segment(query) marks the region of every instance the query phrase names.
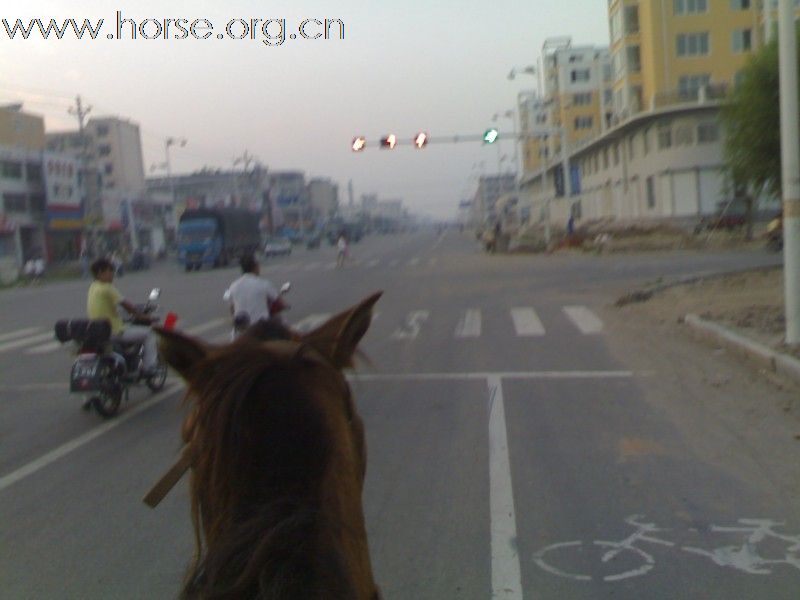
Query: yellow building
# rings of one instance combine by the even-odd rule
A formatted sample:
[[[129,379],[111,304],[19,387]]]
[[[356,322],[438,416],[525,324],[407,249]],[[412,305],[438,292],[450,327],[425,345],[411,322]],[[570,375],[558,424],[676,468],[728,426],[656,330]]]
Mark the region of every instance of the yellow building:
[[[613,101],[615,120],[623,120],[636,113],[686,101],[696,100],[701,92],[721,96],[736,80],[748,57],[763,41],[762,16],[756,0],[609,0],[609,22],[614,84]]]
[[[45,147],[45,134],[44,119],[39,116],[23,112],[21,105],[0,106],[0,145],[28,150],[42,151]]]

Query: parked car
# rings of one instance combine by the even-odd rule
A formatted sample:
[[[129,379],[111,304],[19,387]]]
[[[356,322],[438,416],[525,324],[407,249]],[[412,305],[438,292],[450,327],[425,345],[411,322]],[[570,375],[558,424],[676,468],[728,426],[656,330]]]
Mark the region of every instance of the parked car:
[[[292,248],[291,242],[286,237],[268,237],[264,245],[264,254],[267,256],[276,256],[285,255],[287,256],[291,254]]]

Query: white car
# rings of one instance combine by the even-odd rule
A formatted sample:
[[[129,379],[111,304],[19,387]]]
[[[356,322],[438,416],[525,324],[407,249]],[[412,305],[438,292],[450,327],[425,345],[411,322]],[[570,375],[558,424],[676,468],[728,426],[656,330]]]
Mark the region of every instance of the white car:
[[[264,246],[264,253],[267,257],[271,256],[290,255],[292,250],[291,242],[287,238],[281,237],[268,237]]]

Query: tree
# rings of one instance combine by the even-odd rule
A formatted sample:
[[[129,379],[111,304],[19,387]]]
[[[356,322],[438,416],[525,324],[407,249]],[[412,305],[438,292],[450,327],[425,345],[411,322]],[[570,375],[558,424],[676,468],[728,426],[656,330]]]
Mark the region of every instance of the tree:
[[[752,217],[754,198],[764,191],[781,198],[780,98],[779,93],[778,41],[774,39],[751,56],[743,71],[739,84],[730,94],[721,114],[726,133],[724,149],[726,166],[733,183],[733,189],[743,191],[748,213],[748,237],[752,236]]]

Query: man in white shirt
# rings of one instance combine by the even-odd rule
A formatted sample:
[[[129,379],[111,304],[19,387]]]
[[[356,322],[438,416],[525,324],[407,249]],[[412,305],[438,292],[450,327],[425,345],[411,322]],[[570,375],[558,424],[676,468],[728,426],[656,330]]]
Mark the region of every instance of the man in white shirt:
[[[231,315],[237,320],[246,315],[248,324],[252,325],[261,320],[268,320],[270,316],[269,304],[278,297],[278,292],[271,282],[260,277],[260,265],[252,253],[242,257],[240,264],[244,274],[232,283],[224,295],[224,299],[230,306]]]

